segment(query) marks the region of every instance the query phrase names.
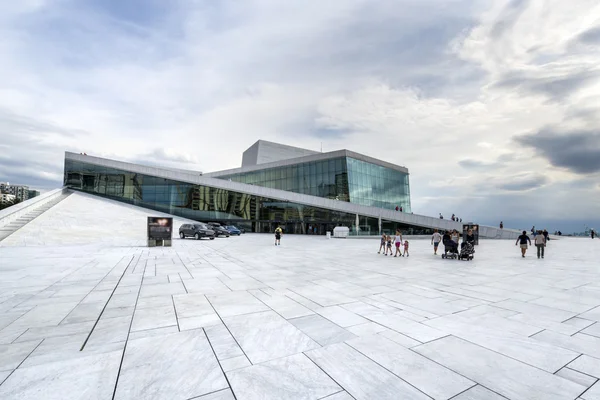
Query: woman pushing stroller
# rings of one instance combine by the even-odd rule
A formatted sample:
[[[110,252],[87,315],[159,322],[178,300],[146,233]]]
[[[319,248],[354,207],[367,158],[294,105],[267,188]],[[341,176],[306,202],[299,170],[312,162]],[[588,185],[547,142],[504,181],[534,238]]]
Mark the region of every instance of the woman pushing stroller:
[[[441,258],[454,258],[457,256],[458,252],[458,243],[452,239],[452,234],[450,231],[446,231],[443,236],[442,238],[442,242],[444,246],[444,253]],[[450,253],[450,255],[447,254]]]

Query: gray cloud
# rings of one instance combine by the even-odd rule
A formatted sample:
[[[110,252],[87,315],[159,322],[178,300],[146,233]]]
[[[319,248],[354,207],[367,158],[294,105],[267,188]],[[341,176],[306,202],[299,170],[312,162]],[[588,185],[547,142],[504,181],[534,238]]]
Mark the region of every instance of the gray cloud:
[[[530,0],[512,0],[503,10],[498,17],[496,21],[490,31],[490,36],[493,38],[498,38],[502,36],[505,32],[509,31],[513,28],[517,21],[519,17],[526,9],[530,2]]]
[[[19,134],[31,135],[40,132],[57,134],[61,136],[70,137],[80,137],[87,134],[86,131],[79,129],[68,129],[50,122],[28,116],[20,115],[0,106],[0,132],[10,133],[14,135]]]
[[[465,159],[458,162],[458,164],[462,167],[466,169],[483,170],[491,170],[495,169],[499,166],[498,163],[492,162],[488,163],[477,160],[469,159]]]
[[[494,84],[495,87],[512,89],[535,94],[543,94],[549,97],[554,101],[563,102],[567,101],[567,97],[596,80],[600,79],[600,71],[587,71],[575,72],[569,75],[554,77],[555,76],[547,77],[539,76],[539,73],[527,73],[520,71],[514,71],[514,72],[506,74]]]
[[[484,171],[490,171],[501,168],[506,167],[508,163],[516,160],[516,156],[511,153],[508,153],[499,155],[495,160],[487,162],[479,160],[471,159],[464,159],[459,161],[458,164],[462,167],[469,170]]]
[[[582,43],[587,44],[600,44],[600,26],[587,30],[578,36],[577,40]]]
[[[514,177],[514,181],[506,181],[502,183],[496,184],[497,188],[508,191],[527,191],[539,188],[544,186],[549,183],[549,178],[543,175],[539,174],[534,174],[526,176],[518,177]]]
[[[515,140],[519,144],[533,148],[538,154],[545,158],[554,166],[568,169],[572,172],[580,174],[587,174],[600,172],[600,132],[597,131],[585,130],[562,132],[558,132],[551,129],[546,129],[530,135],[516,137]]]

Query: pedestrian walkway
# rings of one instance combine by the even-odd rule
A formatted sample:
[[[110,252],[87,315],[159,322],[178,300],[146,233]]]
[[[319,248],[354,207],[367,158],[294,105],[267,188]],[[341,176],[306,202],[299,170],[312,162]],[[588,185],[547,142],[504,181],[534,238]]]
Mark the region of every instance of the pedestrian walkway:
[[[545,399],[596,399],[600,391],[600,286],[598,282],[600,247],[590,247],[589,239],[565,239],[550,241],[544,261],[528,255],[524,260],[510,241],[482,240],[472,262],[444,260],[431,254],[430,240],[411,240],[411,258],[391,258],[376,254],[379,242],[338,240],[315,236],[287,235],[281,246],[272,246],[273,235],[250,234],[207,241],[175,239],[171,248],[145,248],[133,244],[144,237],[144,213],[129,207],[76,194],[57,205],[5,240],[0,247],[0,399],[184,399],[217,400],[276,399],[394,399]],[[106,220],[118,233],[108,238]],[[64,217],[66,211],[79,213],[67,221]],[[54,225],[69,235],[47,230]]]

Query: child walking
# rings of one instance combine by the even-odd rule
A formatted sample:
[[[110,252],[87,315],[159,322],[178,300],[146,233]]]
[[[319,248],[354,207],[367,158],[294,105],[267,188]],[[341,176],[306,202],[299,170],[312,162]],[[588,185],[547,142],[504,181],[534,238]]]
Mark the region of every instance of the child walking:
[[[409,255],[409,243],[410,242],[406,241],[404,243],[404,252],[403,256],[405,255],[407,258]]]
[[[379,254],[380,254],[382,249],[383,249],[385,253],[386,243],[387,238],[385,233],[383,234],[382,235],[380,241],[380,247],[378,253]]]
[[[387,245],[385,255],[387,256],[388,254],[388,250],[391,257],[392,253],[392,239],[390,235],[388,235],[387,238]]]

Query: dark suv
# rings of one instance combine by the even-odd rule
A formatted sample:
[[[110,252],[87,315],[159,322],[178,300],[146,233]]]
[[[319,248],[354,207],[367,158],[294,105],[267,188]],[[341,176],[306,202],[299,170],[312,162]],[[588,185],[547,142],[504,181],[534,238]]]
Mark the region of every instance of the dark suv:
[[[200,222],[195,224],[184,224],[180,226],[179,231],[179,235],[181,239],[188,237],[193,237],[197,240],[204,238],[208,238],[213,241],[215,237],[215,231],[209,226]]]
[[[215,234],[216,237],[221,236],[229,237],[230,236],[230,232],[219,224],[220,223],[213,222],[209,222],[208,224],[210,229],[214,230]]]

